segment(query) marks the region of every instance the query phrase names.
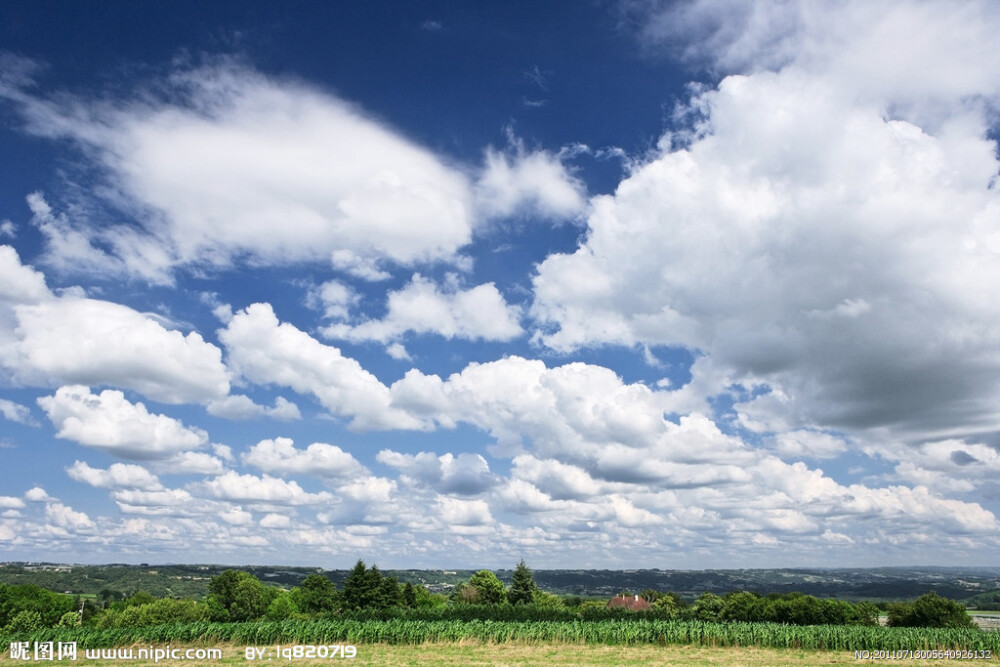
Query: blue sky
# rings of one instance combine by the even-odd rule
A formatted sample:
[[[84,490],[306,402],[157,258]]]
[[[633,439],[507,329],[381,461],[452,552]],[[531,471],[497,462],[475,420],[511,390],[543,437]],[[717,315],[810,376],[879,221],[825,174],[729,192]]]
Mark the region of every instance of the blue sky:
[[[0,10],[0,404],[0,534],[7,559],[100,562],[286,563],[345,568],[360,557],[385,567],[508,567],[522,557],[534,567],[656,568],[995,564],[1000,546],[1000,305],[1000,200],[996,188],[1000,9],[988,2],[703,2],[508,3],[128,3],[8,2]]]

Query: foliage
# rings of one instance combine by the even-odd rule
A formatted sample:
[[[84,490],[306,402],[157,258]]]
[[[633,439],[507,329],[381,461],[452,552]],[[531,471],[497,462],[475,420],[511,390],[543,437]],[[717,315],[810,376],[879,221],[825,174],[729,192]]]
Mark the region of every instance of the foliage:
[[[706,621],[712,622],[721,620],[723,611],[725,607],[725,601],[719,596],[710,592],[706,592],[701,595],[690,609],[690,617],[695,620]]]
[[[94,627],[105,629],[118,628],[141,627],[178,622],[188,623],[208,620],[210,615],[209,607],[205,604],[190,600],[174,600],[166,599],[157,599],[150,603],[138,605],[130,605],[120,609],[110,609],[98,616],[93,623]]]
[[[243,621],[257,619],[264,616],[271,602],[278,595],[278,590],[264,585],[261,581],[247,571],[227,570],[211,580],[209,584],[209,597],[207,602],[211,619],[217,621]]]
[[[33,632],[42,629],[44,626],[41,615],[37,611],[31,610],[21,610],[16,613],[4,627],[4,631],[13,634],[17,634]]]
[[[298,588],[299,591],[296,602],[299,610],[308,614],[318,614],[331,613],[338,609],[340,604],[339,594],[335,585],[328,577],[317,574],[310,574],[302,582]]]
[[[296,617],[301,612],[295,601],[294,596],[287,592],[282,592],[270,602],[264,616],[269,620],[274,621],[278,621]]]
[[[499,604],[505,600],[505,592],[503,584],[492,571],[486,570],[480,570],[470,578],[469,584],[475,591],[475,601],[478,603],[492,605]]]
[[[912,603],[898,603],[889,605],[888,614],[888,625],[895,627],[932,627],[955,628],[971,628],[976,626],[964,607],[958,603],[932,592],[922,596]]]
[[[55,626],[65,612],[74,611],[74,601],[71,596],[52,592],[33,585],[19,585],[9,586],[0,584],[0,627],[6,627],[21,612],[32,612],[38,615],[42,627]]]
[[[384,576],[375,564],[368,569],[360,558],[344,583],[342,599],[344,609],[350,610],[373,609],[384,609],[400,605],[402,601],[402,594],[397,579],[391,576]]]
[[[528,568],[523,559],[521,559],[516,567],[514,571],[510,588],[507,592],[507,600],[512,604],[528,604],[534,601],[536,595],[540,592],[535,582],[532,571]]]

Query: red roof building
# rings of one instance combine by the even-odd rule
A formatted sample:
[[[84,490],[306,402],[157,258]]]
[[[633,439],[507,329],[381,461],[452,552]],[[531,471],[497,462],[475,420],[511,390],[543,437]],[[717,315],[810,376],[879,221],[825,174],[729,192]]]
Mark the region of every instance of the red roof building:
[[[642,611],[650,609],[650,604],[644,599],[637,595],[629,596],[620,595],[611,599],[606,606],[609,608],[624,608],[635,611]]]

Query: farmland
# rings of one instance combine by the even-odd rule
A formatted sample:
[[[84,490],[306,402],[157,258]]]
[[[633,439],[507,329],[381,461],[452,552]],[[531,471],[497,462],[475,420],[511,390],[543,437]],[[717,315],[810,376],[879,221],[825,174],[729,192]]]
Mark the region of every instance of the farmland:
[[[584,644],[534,644],[513,642],[501,645],[470,641],[460,643],[432,643],[417,645],[368,644],[358,646],[357,657],[349,664],[379,666],[408,665],[412,667],[455,667],[497,665],[512,667],[580,667],[584,666],[603,667],[638,664],[660,666],[674,665],[686,667],[729,666],[757,667],[874,664],[885,661],[857,660],[852,652],[824,652],[796,649],[774,649],[750,647],[711,647],[646,645],[616,646]],[[231,666],[246,665],[243,645],[221,645],[223,659],[207,664]],[[121,667],[122,660],[86,660],[91,667]],[[155,667],[190,667],[190,661],[168,661],[157,662]],[[940,660],[908,660],[905,664],[920,667],[942,664]],[[297,666],[330,665],[331,660],[295,660]],[[13,661],[0,653],[0,666],[6,667],[25,663]],[[153,661],[128,661],[135,667],[153,667]]]

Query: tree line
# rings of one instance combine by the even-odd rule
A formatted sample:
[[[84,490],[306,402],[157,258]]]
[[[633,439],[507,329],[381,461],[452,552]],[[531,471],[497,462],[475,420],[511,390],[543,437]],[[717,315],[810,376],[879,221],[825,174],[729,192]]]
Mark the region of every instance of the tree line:
[[[267,585],[248,572],[231,569],[211,578],[205,600],[157,598],[142,590],[125,599],[111,591],[95,599],[80,599],[28,585],[0,586],[0,629],[12,635],[48,627],[84,625],[100,629],[138,627],[180,622],[237,622],[258,620],[313,619],[359,616],[373,618],[404,617],[433,619],[558,620],[617,618],[639,614],[650,618],[723,622],[768,622],[798,625],[878,625],[880,610],[873,602],[856,603],[795,593],[762,595],[743,591],[722,596],[706,592],[690,603],[676,593],[647,589],[638,595],[651,605],[648,611],[607,609],[607,600],[586,600],[573,596],[561,597],[540,590],[523,559],[515,568],[509,588],[490,570],[480,570],[445,595],[408,582],[404,583],[359,560],[339,589],[326,575],[309,574],[296,586],[286,589]],[[901,627],[975,627],[963,605],[931,593],[912,602],[887,604],[888,624]]]

